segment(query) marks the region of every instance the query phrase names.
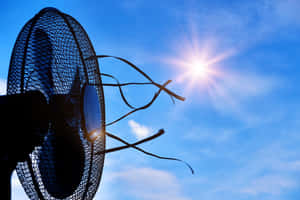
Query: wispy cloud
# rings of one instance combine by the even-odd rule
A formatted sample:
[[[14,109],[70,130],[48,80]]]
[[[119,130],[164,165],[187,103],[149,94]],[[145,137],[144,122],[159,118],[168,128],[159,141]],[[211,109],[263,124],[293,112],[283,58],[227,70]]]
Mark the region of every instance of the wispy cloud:
[[[152,130],[148,127],[138,123],[139,122],[137,122],[133,120],[129,120],[128,123],[130,127],[132,132],[136,137],[137,139],[141,139],[146,137],[150,135],[151,131]]]
[[[125,10],[130,11],[136,10],[138,8],[142,5],[143,5],[143,1],[141,0],[125,0],[121,2],[121,5]]]
[[[214,81],[214,84],[211,84],[207,91],[214,107],[218,110],[222,112],[230,112],[234,113],[243,118],[247,120],[252,117],[248,112],[246,107],[251,100],[264,97],[272,92],[277,89],[281,81],[281,80],[273,77],[269,77],[264,75],[252,74],[248,72],[243,73],[230,71],[222,74],[219,78]]]
[[[298,0],[274,0],[276,1],[271,1],[273,2],[274,14],[277,18],[279,21],[279,23],[289,25],[300,25],[299,18],[299,14],[300,4]],[[268,3],[272,5],[272,3],[270,2]],[[265,0],[265,2],[269,2],[267,1]]]
[[[164,200],[168,199],[177,200],[186,200],[190,199],[186,197],[181,193],[181,187],[178,180],[175,176],[168,172],[151,168],[140,168],[132,167],[129,169],[125,170],[112,174],[112,180],[113,180],[126,185],[126,189],[125,193],[128,193],[138,199],[149,200]]]
[[[282,140],[281,138],[281,142],[274,142],[253,153],[249,153],[244,159],[237,155],[234,157],[239,157],[239,161],[235,164],[239,164],[239,168],[233,171],[227,171],[228,175],[226,175],[224,179],[220,178],[214,183],[215,187],[207,194],[210,196],[216,197],[223,193],[239,195],[239,194],[246,195],[249,197],[267,197],[263,199],[279,199],[290,190],[294,190],[299,188],[299,182],[297,173],[299,172],[299,162],[297,154],[297,150],[281,144]]]
[[[280,31],[284,28],[286,30],[290,30],[300,25],[298,18],[299,1],[295,0],[276,0],[272,1],[264,0],[260,0],[256,1],[251,1],[243,2],[237,1],[225,7],[219,6],[208,9],[204,6],[199,8],[196,5],[192,8],[187,8],[190,10],[178,11],[175,13],[178,15],[184,16],[192,26],[199,24],[201,28],[201,35],[217,36],[220,40],[221,45],[238,47],[239,49],[243,48],[247,48],[271,36],[275,33]]]
[[[280,170],[284,170],[293,171],[300,172],[300,160],[295,160],[291,161],[281,162],[276,165],[276,168]]]
[[[184,138],[190,140],[194,141],[203,142],[207,143],[207,142],[215,144],[218,144],[226,142],[232,138],[232,137],[240,132],[242,132],[243,129],[241,128],[237,128],[237,127],[230,129],[221,128],[217,127],[207,127],[199,126],[195,126],[189,129],[184,136]]]
[[[293,187],[297,186],[297,182],[291,178],[286,177],[278,175],[267,175],[269,176],[264,176],[254,179],[249,185],[239,191],[242,193],[245,193],[251,195],[267,194],[272,195],[279,195],[284,191],[287,189],[295,188]]]

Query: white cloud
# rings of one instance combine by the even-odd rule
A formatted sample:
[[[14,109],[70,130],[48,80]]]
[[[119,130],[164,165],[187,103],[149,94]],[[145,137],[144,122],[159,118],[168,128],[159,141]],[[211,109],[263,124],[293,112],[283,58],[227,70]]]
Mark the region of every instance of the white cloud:
[[[164,200],[168,199],[177,200],[186,200],[190,199],[186,197],[181,193],[181,187],[178,180],[175,176],[168,172],[151,168],[140,168],[130,167],[132,168],[123,171],[112,174],[112,180],[122,184],[122,183],[126,185],[126,192],[131,195],[139,199],[148,200]]]
[[[131,130],[135,135],[137,139],[141,139],[146,137],[150,135],[151,129],[146,126],[140,124],[133,120],[129,120],[128,123],[131,129]]]
[[[7,85],[7,81],[3,79],[0,79],[0,95],[5,95],[6,93]]]
[[[247,187],[243,188],[240,190],[242,193],[246,193],[252,195],[266,194],[275,195],[279,195],[285,190],[297,186],[297,182],[292,179],[287,177],[276,175],[268,175],[270,176],[265,176],[254,179]]]
[[[17,176],[16,172],[14,172],[11,179],[11,185],[13,189],[23,188],[22,187],[22,186]]]
[[[28,199],[28,198],[19,180],[15,171],[14,171],[12,175],[11,182],[11,199],[14,200]]]

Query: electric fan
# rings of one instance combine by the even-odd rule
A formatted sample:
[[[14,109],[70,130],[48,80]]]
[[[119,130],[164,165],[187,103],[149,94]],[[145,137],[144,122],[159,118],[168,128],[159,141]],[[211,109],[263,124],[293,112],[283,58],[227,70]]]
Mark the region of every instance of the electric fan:
[[[100,73],[97,58],[110,57],[106,55],[97,56],[87,34],[80,24],[72,17],[53,8],[45,8],[25,24],[18,36],[13,50],[9,69],[7,89],[7,96],[0,96],[0,105],[2,110],[1,121],[5,129],[9,131],[1,142],[1,170],[5,171],[9,180],[12,169],[16,168],[19,179],[26,193],[30,199],[49,199],[53,200],[60,199],[93,199],[101,179],[105,153],[111,152],[131,147],[143,152],[149,155],[164,159],[178,160],[180,159],[161,157],[146,151],[136,146],[164,134],[163,130],[152,136],[138,142],[130,144],[118,137],[106,131],[106,127],[126,117],[132,113],[150,106],[162,90],[172,97],[182,100],[184,99],[164,87],[171,82],[169,81],[162,85],[155,82],[147,75],[134,65],[123,58],[113,57],[128,64],[150,81],[146,83],[119,83],[116,78],[108,74]],[[105,116],[103,86],[119,87],[120,92],[124,102],[133,110],[110,123],[105,124]],[[150,102],[144,106],[136,108],[127,102],[121,87],[131,84],[152,84],[160,88]],[[123,143],[124,146],[105,150],[105,139],[106,135]],[[103,84],[100,76],[107,76],[116,80],[117,84]],[[7,189],[7,199],[11,198],[8,186]]]

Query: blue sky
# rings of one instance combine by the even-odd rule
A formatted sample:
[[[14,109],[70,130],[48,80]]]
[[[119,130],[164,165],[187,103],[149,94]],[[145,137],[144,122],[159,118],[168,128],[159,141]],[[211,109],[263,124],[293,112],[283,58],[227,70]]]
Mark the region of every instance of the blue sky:
[[[108,128],[108,130],[132,142],[164,127],[166,134],[160,138],[143,145],[145,149],[166,156],[174,156],[188,161],[195,170],[195,175],[191,175],[186,167],[178,162],[156,160],[133,150],[128,150],[107,155],[101,184],[95,198],[97,200],[166,200],[233,200],[292,200],[300,198],[300,152],[299,141],[300,115],[298,109],[300,102],[299,78],[300,74],[300,29],[299,14],[300,4],[298,0],[213,1],[180,0],[148,1],[139,0],[105,1],[88,0],[56,1],[46,0],[42,1],[10,1],[2,2],[0,16],[0,65],[0,86],[4,87],[8,69],[10,56],[14,42],[22,26],[41,9],[48,6],[55,7],[73,16],[81,23],[88,33],[98,54],[111,54],[126,58],[139,66],[161,84],[170,78],[174,82],[168,87],[187,97],[186,101],[173,104],[164,93],[150,109],[134,114],[128,119]],[[206,59],[220,58],[208,68],[218,72],[217,76],[210,73],[191,84],[191,77],[181,78],[187,69],[178,65],[178,61],[188,62],[190,55],[205,54]],[[107,59],[101,62],[100,71],[116,75],[122,82],[143,79],[125,65],[118,62]],[[117,91],[107,87],[105,91],[106,101],[107,121],[111,121],[127,111]],[[141,88],[130,87],[126,91],[131,102],[141,105],[148,100],[156,89],[146,86]],[[13,199],[27,199],[16,178],[13,178]],[[108,147],[119,145],[108,140]]]

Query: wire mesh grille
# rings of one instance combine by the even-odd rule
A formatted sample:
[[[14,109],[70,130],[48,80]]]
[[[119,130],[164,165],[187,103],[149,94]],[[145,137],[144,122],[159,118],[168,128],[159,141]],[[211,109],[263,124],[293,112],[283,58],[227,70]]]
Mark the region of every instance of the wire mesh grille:
[[[86,83],[100,85],[96,88],[98,93],[102,114],[101,122],[103,129],[105,124],[104,99],[98,64],[97,60],[85,60],[83,59],[96,54],[86,33],[80,24],[73,18],[53,8],[46,8],[41,11],[25,25],[19,34],[13,50],[9,69],[7,94],[11,94],[24,93],[28,91],[35,90],[42,92],[49,102],[52,95],[61,94],[72,94],[77,92],[72,89],[73,85],[74,87],[76,76],[78,80],[81,89]],[[55,173],[52,174],[55,162],[52,158],[53,147],[51,141],[51,128],[46,135],[43,145],[35,148],[26,161],[18,163],[16,170],[19,178],[26,192],[30,199],[57,199],[48,192],[41,174],[41,170],[47,172],[47,182],[55,181]],[[96,192],[101,178],[104,160],[104,154],[100,155],[94,155],[95,152],[103,151],[105,148],[105,135],[101,137],[92,144],[87,141],[83,136],[83,131],[78,124],[79,128],[77,134],[84,152],[84,167],[81,182],[75,190],[73,194],[63,199],[92,199]]]

